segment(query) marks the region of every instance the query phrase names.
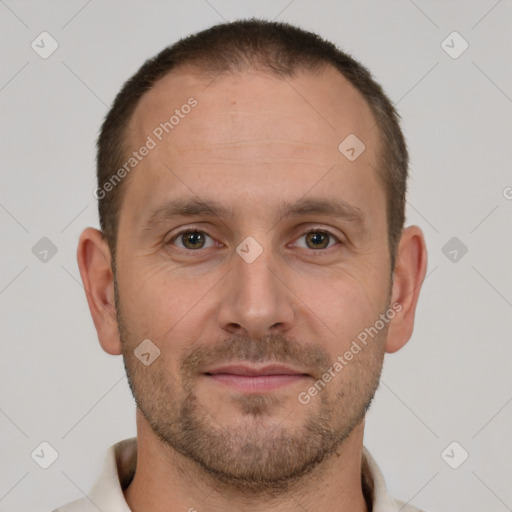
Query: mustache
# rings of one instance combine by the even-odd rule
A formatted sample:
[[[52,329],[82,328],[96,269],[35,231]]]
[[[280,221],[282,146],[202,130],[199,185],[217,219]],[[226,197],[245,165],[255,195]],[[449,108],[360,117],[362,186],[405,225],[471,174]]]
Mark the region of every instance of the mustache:
[[[242,335],[235,335],[212,345],[200,345],[194,348],[183,360],[181,364],[181,371],[185,379],[190,379],[196,374],[203,373],[206,368],[216,364],[223,364],[242,361],[256,363],[290,364],[299,368],[314,377],[319,378],[330,365],[330,358],[327,352],[317,345],[309,344],[300,344],[280,334],[270,334],[258,340]]]

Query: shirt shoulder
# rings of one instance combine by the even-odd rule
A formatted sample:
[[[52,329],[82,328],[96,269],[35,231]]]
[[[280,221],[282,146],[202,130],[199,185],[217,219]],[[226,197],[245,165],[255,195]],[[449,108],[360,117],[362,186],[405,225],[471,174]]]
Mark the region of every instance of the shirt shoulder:
[[[419,509],[398,499],[394,499],[395,503],[396,501],[397,509],[401,512],[426,512],[424,511]]]
[[[97,507],[92,503],[90,499],[85,497],[73,501],[66,504],[58,508],[53,510],[52,512],[98,512]]]
[[[123,491],[133,477],[136,465],[137,447],[137,438],[133,437],[118,442],[110,447],[105,455],[102,469],[88,494],[80,498],[59,507],[51,512],[132,512],[125,500]]]
[[[417,508],[410,504],[391,496],[388,491],[384,477],[376,461],[367,448],[363,445],[362,470],[362,480],[363,492],[367,497],[367,501],[371,506],[372,512],[427,512]]]

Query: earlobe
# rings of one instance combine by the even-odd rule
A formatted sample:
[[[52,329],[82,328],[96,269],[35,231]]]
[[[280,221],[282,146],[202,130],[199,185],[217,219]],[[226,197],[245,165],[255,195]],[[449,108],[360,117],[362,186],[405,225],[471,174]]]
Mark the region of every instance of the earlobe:
[[[114,296],[114,278],[111,267],[111,255],[108,245],[100,230],[92,228],[85,228],[80,237],[77,252],[77,260],[89,307],[101,346],[108,353],[114,355],[121,355],[121,345],[119,337]]]
[[[417,226],[409,226],[403,230],[396,257],[395,268],[393,274],[393,281],[391,305],[397,304],[396,309],[397,313],[390,323],[385,352],[392,353],[403,347],[411,337],[413,331],[415,312],[422,283],[425,277],[427,262],[427,252],[422,230]]]

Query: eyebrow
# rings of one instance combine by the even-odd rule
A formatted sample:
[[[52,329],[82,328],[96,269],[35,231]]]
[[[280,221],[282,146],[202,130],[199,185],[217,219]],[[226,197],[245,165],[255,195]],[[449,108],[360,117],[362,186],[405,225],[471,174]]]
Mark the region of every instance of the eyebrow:
[[[310,215],[323,215],[342,219],[353,222],[363,229],[366,225],[366,217],[361,209],[339,198],[306,197],[293,202],[283,201],[276,211],[276,223],[286,218],[297,217],[304,217]],[[193,198],[178,198],[170,200],[155,209],[149,216],[141,229],[146,230],[151,229],[158,225],[180,217],[196,217],[200,216],[224,219],[235,216],[232,209],[212,199]]]

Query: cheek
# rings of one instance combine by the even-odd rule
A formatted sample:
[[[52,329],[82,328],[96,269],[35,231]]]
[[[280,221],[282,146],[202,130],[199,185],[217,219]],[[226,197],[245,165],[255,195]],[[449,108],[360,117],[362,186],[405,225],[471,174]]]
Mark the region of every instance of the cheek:
[[[333,349],[339,350],[346,345],[367,327],[373,325],[387,306],[387,296],[389,288],[389,282],[382,278],[374,266],[363,267],[346,267],[326,274],[325,270],[317,273],[311,272],[306,275],[295,276],[293,290],[298,298],[298,314],[304,318],[308,318],[312,325],[321,325],[321,331],[325,331],[327,338],[332,340]]]
[[[208,292],[219,280],[214,273],[191,279],[179,279],[176,275],[177,270],[170,270],[167,264],[145,264],[143,257],[134,263],[124,267],[123,280],[120,285],[122,311],[125,322],[130,328],[131,339],[151,339],[161,350],[163,356],[167,351],[174,355],[188,349],[193,341],[199,337],[199,333],[205,324],[205,318],[210,318],[213,313],[214,305]]]
[[[164,279],[161,270],[154,266],[143,266],[134,261],[124,265],[118,276],[119,289],[121,306],[124,320],[130,327],[130,336],[143,339],[147,338],[157,341],[158,334],[171,328],[179,311],[180,298],[168,281]]]

